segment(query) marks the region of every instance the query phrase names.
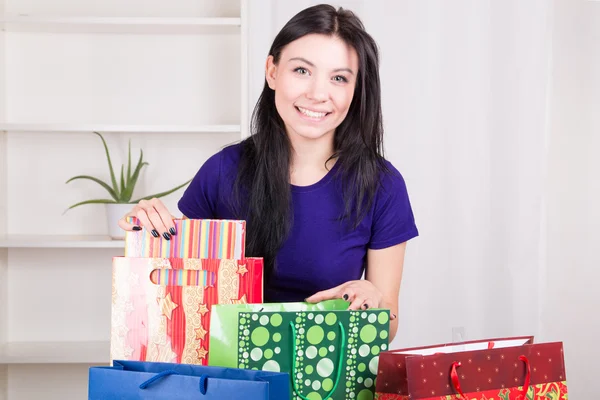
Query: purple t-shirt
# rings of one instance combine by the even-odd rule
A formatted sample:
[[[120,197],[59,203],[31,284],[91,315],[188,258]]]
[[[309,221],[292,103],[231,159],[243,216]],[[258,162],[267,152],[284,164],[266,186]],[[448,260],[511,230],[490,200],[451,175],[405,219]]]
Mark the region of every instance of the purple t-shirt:
[[[349,229],[345,223],[339,222],[339,218],[345,208],[339,179],[334,176],[337,164],[318,182],[309,186],[291,186],[294,217],[294,222],[289,236],[277,254],[276,270],[269,283],[265,281],[264,302],[278,302],[301,301],[319,291],[331,288],[348,281],[360,279],[363,273],[368,249],[381,249],[402,243],[418,235],[405,183],[400,173],[388,162],[392,174],[385,174],[371,207],[356,230]],[[242,147],[237,144],[225,148],[207,160],[200,169],[184,193],[178,204],[180,211],[189,218],[196,219],[206,218],[233,219],[234,215],[230,203]],[[253,235],[249,230],[246,235]]]

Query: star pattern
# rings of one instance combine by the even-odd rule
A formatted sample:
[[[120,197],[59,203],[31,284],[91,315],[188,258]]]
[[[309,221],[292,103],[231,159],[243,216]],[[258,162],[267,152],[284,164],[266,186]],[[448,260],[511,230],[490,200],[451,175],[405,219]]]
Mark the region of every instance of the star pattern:
[[[198,359],[201,359],[199,360],[206,358],[208,352],[204,347],[200,347],[200,348],[196,350],[196,351],[198,355]]]
[[[167,297],[157,299],[161,313],[161,315],[165,316],[169,319],[171,319],[173,310],[178,307],[178,305],[172,301],[170,293],[165,296]]]
[[[203,317],[209,311],[206,305],[207,304],[199,304],[197,312],[200,313]]]
[[[235,300],[237,299],[231,299],[230,302],[232,304],[248,304],[247,299],[245,293],[242,297],[242,298]]]
[[[195,329],[196,336],[196,340],[204,340],[207,333],[209,333],[202,327],[204,326],[200,326],[200,328]]]
[[[243,265],[239,265],[238,268],[237,273],[243,276],[248,272],[248,269],[247,269],[245,264],[241,264]]]

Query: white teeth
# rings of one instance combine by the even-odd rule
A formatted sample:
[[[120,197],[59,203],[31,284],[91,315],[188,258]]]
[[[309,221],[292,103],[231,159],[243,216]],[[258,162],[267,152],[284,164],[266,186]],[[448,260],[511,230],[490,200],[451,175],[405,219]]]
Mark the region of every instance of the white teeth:
[[[313,118],[322,118],[327,115],[327,113],[319,112],[314,112],[306,109],[300,108],[302,107],[297,107],[301,112],[302,113],[307,116]]]

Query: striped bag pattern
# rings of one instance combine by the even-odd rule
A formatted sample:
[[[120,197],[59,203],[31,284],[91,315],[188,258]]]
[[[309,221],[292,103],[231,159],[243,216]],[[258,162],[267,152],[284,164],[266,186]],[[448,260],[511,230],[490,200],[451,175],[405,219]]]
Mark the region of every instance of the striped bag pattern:
[[[167,240],[161,236],[155,238],[150,231],[144,228],[140,231],[127,231],[125,239],[125,257],[176,258],[185,259],[189,258],[204,259],[245,259],[245,236],[246,222],[241,220],[181,219],[174,221],[177,234]],[[130,216],[130,223],[138,224],[138,219]]]

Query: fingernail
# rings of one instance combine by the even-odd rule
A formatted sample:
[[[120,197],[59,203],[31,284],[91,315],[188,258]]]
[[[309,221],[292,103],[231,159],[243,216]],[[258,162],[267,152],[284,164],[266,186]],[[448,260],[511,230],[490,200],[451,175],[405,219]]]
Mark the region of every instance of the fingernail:
[[[397,318],[396,314],[392,314],[392,319],[396,319]]]
[[[158,233],[154,228],[151,232],[154,237],[157,238],[159,237],[159,234]]]
[[[348,300],[348,295],[346,294],[344,294],[343,297],[344,300]]]
[[[176,235],[176,231],[174,227],[173,227],[169,229],[169,231],[171,234],[172,235]]]
[[[365,303],[363,306],[365,310],[369,308],[368,304]]]
[[[143,229],[139,226],[133,226],[133,231],[139,231]]]
[[[171,235],[169,233],[165,232],[164,231],[163,236],[166,240],[170,240],[171,239]]]

